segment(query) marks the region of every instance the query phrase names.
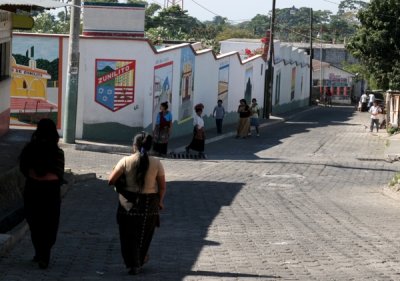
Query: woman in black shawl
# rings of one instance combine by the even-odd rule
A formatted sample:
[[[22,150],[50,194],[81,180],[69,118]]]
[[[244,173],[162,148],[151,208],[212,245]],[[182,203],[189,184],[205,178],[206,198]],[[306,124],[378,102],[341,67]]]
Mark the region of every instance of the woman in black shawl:
[[[61,198],[60,195],[60,187],[63,183],[64,169],[64,151],[58,147],[59,137],[55,123],[50,119],[41,119],[38,124],[36,130],[33,134],[31,140],[23,149],[20,156],[20,170],[26,178],[24,194],[24,208],[25,216],[29,226],[31,234],[31,238],[35,251],[35,255],[33,259],[37,263],[41,269],[47,268],[50,260],[51,249],[56,240],[59,222]]]

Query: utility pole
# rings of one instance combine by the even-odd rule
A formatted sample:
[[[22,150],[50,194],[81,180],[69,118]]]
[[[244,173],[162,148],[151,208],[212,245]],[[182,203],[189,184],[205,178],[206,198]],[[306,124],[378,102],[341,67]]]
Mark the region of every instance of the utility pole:
[[[273,0],[272,13],[271,17],[270,32],[270,37],[269,44],[270,42],[269,54],[268,67],[265,71],[265,77],[264,100],[264,107],[263,114],[265,119],[269,119],[272,109],[272,99],[273,83],[274,73],[273,69],[274,49],[274,32],[275,16],[275,12],[276,0]]]
[[[310,8],[310,51],[309,56],[310,54],[309,61],[309,88],[310,86],[309,93],[309,106],[313,105],[312,104],[313,83],[313,40],[313,10],[314,9]]]
[[[80,14],[81,0],[73,0],[71,8],[70,31],[69,41],[68,60],[67,74],[65,103],[63,115],[64,116],[63,123],[63,139],[65,143],[75,143],[76,131],[77,108],[79,68],[79,46],[80,24]]]
[[[323,51],[322,46],[322,25],[319,33],[317,37],[319,38],[320,42],[320,52],[319,56],[320,60],[320,78],[319,76],[320,84],[320,94],[321,98],[323,98],[325,103],[324,91],[323,84],[323,70],[322,55]]]

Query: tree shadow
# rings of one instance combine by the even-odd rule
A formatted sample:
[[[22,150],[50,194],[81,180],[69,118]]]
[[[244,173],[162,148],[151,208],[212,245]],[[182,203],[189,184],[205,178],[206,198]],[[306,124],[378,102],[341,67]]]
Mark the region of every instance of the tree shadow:
[[[168,195],[166,204],[167,208],[161,217],[161,228],[157,229],[151,247],[150,255],[154,257],[154,261],[151,261],[146,268],[145,277],[149,280],[182,280],[186,277],[234,278],[274,279],[279,278],[278,276],[266,275],[261,275],[242,272],[227,272],[214,269],[212,264],[213,260],[205,261],[205,267],[201,266],[197,271],[198,266],[197,261],[202,251],[207,247],[221,247],[220,242],[207,240],[208,233],[213,222],[224,207],[231,205],[234,199],[243,187],[244,183],[217,182],[207,181],[174,181],[168,183]],[[227,268],[233,268],[229,264]],[[230,263],[228,261],[221,261],[222,262]]]

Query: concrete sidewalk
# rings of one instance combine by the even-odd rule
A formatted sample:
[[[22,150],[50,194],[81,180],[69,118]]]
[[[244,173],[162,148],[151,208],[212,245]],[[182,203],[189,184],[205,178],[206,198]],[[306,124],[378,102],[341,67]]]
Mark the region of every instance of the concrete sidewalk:
[[[112,143],[106,143],[90,141],[80,140],[76,140],[76,143],[73,145],[76,150],[80,150],[100,152],[113,153],[130,153],[132,150],[132,143],[120,143],[116,142]],[[205,143],[207,144],[221,140],[225,138],[234,137],[236,134],[236,124],[228,124],[223,127],[225,133],[217,134],[215,128],[207,129],[205,133],[207,137]],[[192,134],[188,134],[183,136],[177,137],[170,139],[168,146],[169,153],[175,153],[184,152],[186,147],[190,142],[192,138]],[[263,119],[260,120],[260,128],[270,126],[284,122],[287,119],[280,117],[271,116],[271,118],[267,120]],[[65,146],[65,144],[61,143],[61,146]],[[253,134],[254,137],[254,131]]]
[[[105,143],[93,141],[77,140],[73,145],[76,150],[80,150],[111,153],[130,153],[132,149],[132,143],[129,141],[122,143],[115,142],[113,143]],[[294,118],[299,115],[318,108],[317,106],[303,108],[289,112],[289,113],[272,116],[268,119],[264,119],[260,118],[260,128],[271,126],[281,123]],[[206,144],[212,143],[221,140],[225,138],[234,137],[236,134],[237,123],[231,124],[223,124],[223,134],[217,134],[216,128],[206,128]],[[188,131],[188,134],[183,136],[177,137],[170,139],[168,146],[169,153],[177,153],[184,152],[186,147],[190,142],[192,138],[192,133]],[[255,135],[253,127],[253,136]]]
[[[400,159],[400,134],[394,134],[396,135],[388,136],[386,140],[386,145],[385,154],[388,160],[391,161],[399,161]]]

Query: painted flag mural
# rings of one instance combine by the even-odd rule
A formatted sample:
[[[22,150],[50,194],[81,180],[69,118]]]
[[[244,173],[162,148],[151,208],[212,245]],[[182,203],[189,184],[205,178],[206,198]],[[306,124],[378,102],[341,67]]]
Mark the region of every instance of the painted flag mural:
[[[110,110],[115,112],[135,102],[134,101],[135,63],[135,60],[118,60],[96,59],[95,96],[95,101]]]

